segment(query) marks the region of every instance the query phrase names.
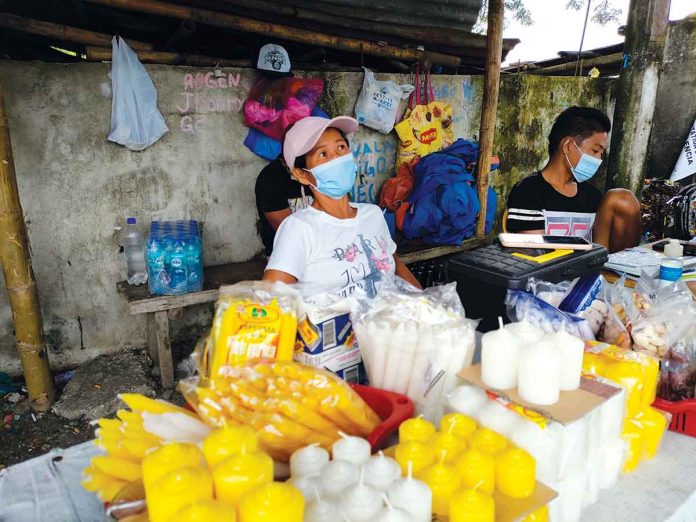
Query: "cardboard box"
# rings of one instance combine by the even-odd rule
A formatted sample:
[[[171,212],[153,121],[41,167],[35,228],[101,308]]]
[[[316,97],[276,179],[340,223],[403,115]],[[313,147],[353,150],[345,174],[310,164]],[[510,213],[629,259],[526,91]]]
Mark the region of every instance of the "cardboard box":
[[[582,378],[580,388],[574,391],[561,391],[559,402],[549,406],[541,406],[532,404],[523,400],[517,393],[517,389],[505,390],[499,390],[486,386],[481,379],[481,364],[462,369],[457,376],[467,383],[477,386],[494,395],[518,405],[527,410],[535,412],[546,418],[566,425],[580,419],[605,402],[620,391],[618,388],[593,380]]]

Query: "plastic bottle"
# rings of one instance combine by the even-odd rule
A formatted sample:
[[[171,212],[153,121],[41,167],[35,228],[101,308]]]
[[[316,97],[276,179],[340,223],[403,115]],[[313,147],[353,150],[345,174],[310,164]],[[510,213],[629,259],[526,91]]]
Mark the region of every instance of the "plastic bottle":
[[[129,284],[134,285],[144,284],[148,278],[145,260],[145,244],[136,224],[136,218],[128,217],[126,227],[123,238],[125,252],[126,256],[128,273],[127,280]]]
[[[172,249],[169,255],[169,261],[170,269],[169,273],[170,279],[170,287],[172,294],[177,295],[186,293],[187,287],[186,254],[182,240],[175,240],[172,245]]]
[[[669,286],[680,280],[683,272],[683,261],[681,257],[683,254],[683,246],[676,240],[670,240],[669,244],[665,246],[665,256],[661,262],[659,272],[660,286]]]

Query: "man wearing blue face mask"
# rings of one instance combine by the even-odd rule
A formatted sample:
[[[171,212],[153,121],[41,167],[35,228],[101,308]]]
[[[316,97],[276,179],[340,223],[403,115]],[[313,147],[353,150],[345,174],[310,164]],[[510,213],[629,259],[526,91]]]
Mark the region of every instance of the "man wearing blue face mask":
[[[611,253],[639,244],[641,233],[640,204],[633,193],[624,189],[614,189],[603,194],[588,182],[595,175],[601,164],[608,145],[608,134],[611,129],[611,123],[605,114],[597,109],[585,107],[570,107],[562,112],[555,120],[548,138],[550,158],[544,168],[519,182],[509,194],[506,225],[509,232],[542,233],[549,235],[580,236],[605,246]]]
[[[276,234],[271,255],[263,279],[288,283],[302,283],[301,290],[306,298],[323,294],[347,298],[359,288],[371,295],[382,274],[395,274],[419,287],[417,280],[395,253],[396,248],[380,208],[375,205],[349,202],[348,194],[355,185],[357,166],[345,136],[358,129],[358,122],[351,117],[341,116],[330,120],[317,117],[307,117],[297,122],[286,134],[283,145],[283,158],[294,179],[311,190],[313,200],[312,205],[289,216],[280,225]]]

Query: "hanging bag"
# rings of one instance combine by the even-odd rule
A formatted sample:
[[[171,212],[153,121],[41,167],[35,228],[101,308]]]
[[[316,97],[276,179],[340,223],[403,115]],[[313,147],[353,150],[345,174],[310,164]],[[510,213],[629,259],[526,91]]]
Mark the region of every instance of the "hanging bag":
[[[385,134],[389,133],[393,129],[398,113],[400,101],[407,98],[414,90],[414,86],[406,84],[399,85],[392,81],[381,81],[376,79],[372,71],[364,67],[364,77],[363,86],[355,106],[355,117],[360,124]]]

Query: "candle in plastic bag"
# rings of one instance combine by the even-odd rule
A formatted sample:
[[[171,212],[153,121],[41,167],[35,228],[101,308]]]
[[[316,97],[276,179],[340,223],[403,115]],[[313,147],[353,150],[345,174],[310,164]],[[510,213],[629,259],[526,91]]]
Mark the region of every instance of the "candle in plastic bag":
[[[549,405],[554,404],[559,400],[560,392],[560,356],[558,351],[548,343],[543,341],[533,345],[526,345],[522,347],[520,354],[518,393],[522,399],[532,404],[541,405]]]
[[[489,400],[480,410],[478,416],[479,424],[484,427],[488,428],[506,437],[510,435],[512,425],[518,420],[519,415],[498,402],[494,400]]]
[[[584,342],[578,338],[564,331],[560,331],[547,336],[545,340],[553,344],[559,352],[561,364],[560,367],[560,389],[566,391],[572,391],[579,388],[582,369],[584,349]]]
[[[449,406],[453,411],[464,414],[475,419],[479,410],[488,400],[485,391],[475,386],[467,384],[462,384],[453,389],[447,396],[447,401]]]
[[[505,390],[515,388],[518,382],[518,366],[520,343],[518,337],[501,327],[500,329],[486,333],[482,337],[481,368],[481,378],[485,385],[495,389]]]

